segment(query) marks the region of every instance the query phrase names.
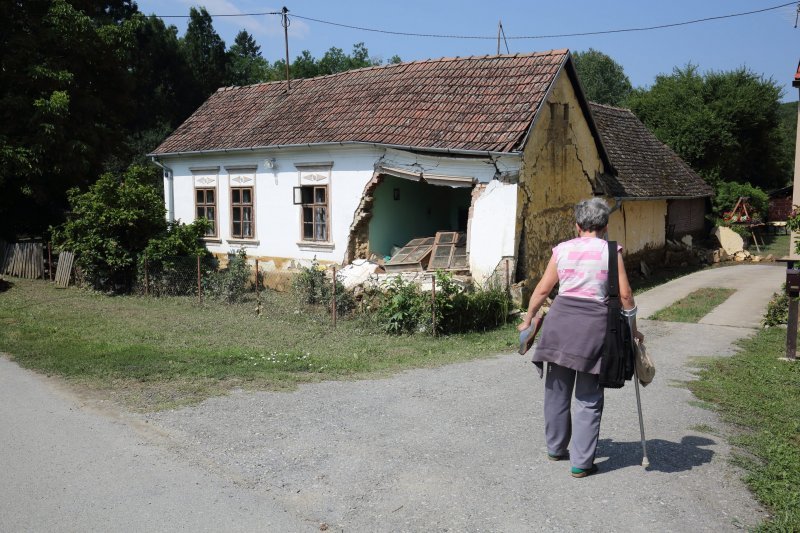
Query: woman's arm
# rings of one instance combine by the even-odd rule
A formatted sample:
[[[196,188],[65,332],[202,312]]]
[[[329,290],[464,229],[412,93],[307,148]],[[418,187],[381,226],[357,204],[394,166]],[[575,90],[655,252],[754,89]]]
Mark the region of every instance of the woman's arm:
[[[555,258],[553,255],[550,260],[547,266],[544,274],[536,286],[530,298],[527,313],[524,315],[522,323],[518,325],[517,330],[522,331],[528,328],[539,309],[558,281],[558,276]]]
[[[635,315],[636,306],[632,290],[626,272],[624,262],[622,256],[618,253],[618,280],[620,297],[623,309],[628,312],[629,319],[632,333],[640,342],[645,338],[638,330],[636,323],[636,313]],[[629,314],[633,311],[632,315]]]

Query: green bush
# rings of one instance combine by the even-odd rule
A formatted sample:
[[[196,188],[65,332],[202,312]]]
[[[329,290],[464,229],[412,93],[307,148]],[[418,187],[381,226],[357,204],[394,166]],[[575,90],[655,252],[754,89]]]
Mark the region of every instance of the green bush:
[[[292,289],[295,296],[300,303],[306,305],[324,305],[329,312],[332,307],[333,291],[332,282],[326,277],[324,268],[314,259],[309,267],[302,267],[300,272],[292,279]],[[335,288],[336,306],[337,315],[344,315],[352,311],[355,307],[355,301],[351,292],[346,289],[337,279]]]
[[[137,280],[139,291],[154,295],[188,295],[197,293],[197,259],[200,257],[202,272],[210,272],[216,269],[216,261],[206,248],[202,239],[209,224],[207,219],[201,218],[187,225],[179,222],[169,223],[166,232],[151,239],[139,259],[139,272]],[[146,281],[147,287],[143,291]]]
[[[764,220],[768,212],[769,202],[769,198],[766,192],[757,187],[753,186],[748,183],[728,182],[720,182],[717,184],[713,202],[714,212],[719,217],[724,217],[726,213],[731,213],[740,197],[749,197],[748,202],[753,211],[749,213],[752,218]]]
[[[782,291],[774,294],[768,305],[767,310],[762,321],[763,325],[766,327],[770,327],[788,324],[788,297],[785,291],[785,283]]]
[[[247,262],[247,257],[245,249],[240,249],[229,260],[227,267],[221,270],[211,272],[204,278],[204,291],[210,297],[230,303],[235,303],[241,301],[246,291],[250,275],[250,268]]]
[[[492,288],[492,289],[471,291],[460,287],[453,279],[452,274],[438,270],[435,275],[436,283],[435,311],[436,315],[435,332],[439,334],[448,334],[487,330],[505,323],[511,304],[510,298],[504,290]],[[379,319],[387,332],[397,334],[406,333],[429,332],[433,330],[433,312],[431,295],[420,290],[416,283],[403,281],[399,276],[391,281],[379,310]]]
[[[389,281],[389,285],[384,293],[378,314],[380,322],[388,333],[399,334],[429,331],[431,326],[431,297],[422,292],[417,284],[403,280],[399,275]]]
[[[53,230],[53,241],[59,249],[74,252],[84,278],[94,289],[125,293],[131,289],[136,273],[139,257],[151,238],[166,231],[165,211],[163,198],[159,191],[147,182],[150,178],[150,172],[142,167],[132,166],[120,176],[109,173],[102,175],[85,193],[75,188],[68,191],[70,214],[66,222]]]

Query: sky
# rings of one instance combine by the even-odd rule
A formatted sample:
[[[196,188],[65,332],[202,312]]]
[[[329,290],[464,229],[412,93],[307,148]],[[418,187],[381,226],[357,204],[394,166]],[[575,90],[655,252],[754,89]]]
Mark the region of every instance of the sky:
[[[671,73],[674,68],[693,63],[703,71],[727,71],[743,66],[778,83],[784,90],[783,101],[797,101],[799,90],[790,86],[800,58],[800,27],[794,28],[799,3],[757,14],[657,30],[596,35],[529,39],[511,39],[516,36],[534,36],[579,33],[660,25],[757,10],[785,4],[786,0],[673,0],[662,2],[647,0],[562,0],[558,1],[508,0],[481,1],[465,0],[285,0],[280,4],[263,0],[136,0],[140,10],[146,14],[187,16],[191,6],[204,6],[211,15],[274,12],[286,6],[290,14],[289,50],[291,61],[305,49],[320,59],[329,48],[336,46],[349,53],[355,43],[364,42],[372,58],[387,60],[396,54],[406,61],[445,57],[496,54],[498,23],[502,22],[510,53],[524,53],[563,48],[578,52],[592,48],[606,53],[621,65],[636,88],[653,85],[656,75]],[[214,17],[214,27],[229,47],[240,29],[247,29],[261,46],[263,56],[271,62],[285,56],[283,32],[279,15]],[[412,37],[344,28],[300,18],[300,16],[359,27],[398,32],[492,37],[481,39]],[[175,24],[181,36],[186,30],[187,18],[163,18],[169,24]],[[506,43],[501,41],[501,53],[506,53]]]

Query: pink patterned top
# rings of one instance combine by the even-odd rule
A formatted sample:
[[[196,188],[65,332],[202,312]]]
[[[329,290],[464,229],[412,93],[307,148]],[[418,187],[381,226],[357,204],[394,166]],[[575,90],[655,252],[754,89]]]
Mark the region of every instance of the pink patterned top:
[[[553,249],[560,284],[559,289],[560,295],[578,298],[592,299],[605,303],[608,298],[607,282],[608,276],[608,244],[606,240],[593,237],[584,237],[562,242]],[[618,245],[618,251],[622,252],[622,247]]]

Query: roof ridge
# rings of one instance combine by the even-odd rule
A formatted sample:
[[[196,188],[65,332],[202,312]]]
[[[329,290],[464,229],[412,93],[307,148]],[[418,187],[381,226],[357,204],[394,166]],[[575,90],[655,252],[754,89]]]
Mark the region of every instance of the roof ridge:
[[[590,104],[597,107],[600,107],[614,110],[625,111],[632,113],[634,112],[629,108],[613,106],[608,104],[604,104],[592,101],[589,101]]]
[[[379,65],[373,65],[356,69],[352,69],[336,73],[322,75],[309,78],[295,78],[290,81],[301,81],[322,79],[345,75],[372,70],[394,68],[411,65],[430,63],[434,63],[458,61],[525,58],[530,57],[563,55],[569,52],[569,48],[562,48],[543,51],[508,54],[495,54],[460,56],[445,56],[437,58],[429,58],[397,63],[390,63]],[[226,86],[218,88],[216,92],[266,85],[281,83],[286,83],[285,79],[283,80],[268,81],[242,86]]]

